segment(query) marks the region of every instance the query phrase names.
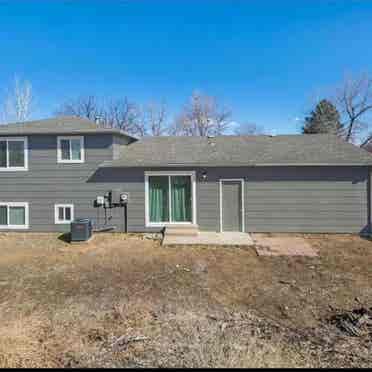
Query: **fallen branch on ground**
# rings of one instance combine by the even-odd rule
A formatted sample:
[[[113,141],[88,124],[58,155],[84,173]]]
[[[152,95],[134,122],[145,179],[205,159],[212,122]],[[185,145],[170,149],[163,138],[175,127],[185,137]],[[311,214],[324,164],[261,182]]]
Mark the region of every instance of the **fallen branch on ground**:
[[[144,341],[148,339],[148,337],[142,336],[128,336],[124,335],[119,337],[109,346],[112,348],[122,348],[120,349],[126,348],[128,344],[135,342],[139,342]]]
[[[334,325],[338,328],[345,333],[350,336],[358,337],[363,335],[372,334],[372,308],[361,307],[350,311],[338,311],[336,314],[329,318],[329,322]]]

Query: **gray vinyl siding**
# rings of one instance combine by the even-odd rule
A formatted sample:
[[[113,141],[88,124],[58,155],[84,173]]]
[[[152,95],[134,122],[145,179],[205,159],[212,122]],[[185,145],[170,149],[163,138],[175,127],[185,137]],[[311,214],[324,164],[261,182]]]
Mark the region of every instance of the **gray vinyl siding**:
[[[242,167],[220,168],[181,168],[185,170],[196,170],[197,222],[201,230],[220,231],[219,179],[224,178],[244,178],[245,230],[249,232],[360,232],[366,228],[368,217],[368,167],[343,167]],[[93,208],[93,200],[111,189],[119,188],[130,193],[130,201],[128,205],[128,230],[133,232],[156,231],[145,227],[145,193],[144,174],[145,170],[165,170],[158,168],[98,168],[102,162],[113,159],[126,143],[126,139],[121,140],[113,134],[85,135],[85,164],[57,164],[57,135],[36,135],[28,136],[29,148],[29,171],[21,172],[0,172],[0,201],[8,202],[12,201],[29,202],[30,231],[69,231],[69,225],[54,225],[54,204],[75,204],[75,217],[89,217],[97,222],[97,209]],[[111,209],[112,218],[110,224],[115,225],[119,231],[123,229],[123,208]],[[203,181],[201,175],[203,171],[207,171],[207,180]],[[103,213],[101,209],[99,221],[103,223]],[[176,168],[170,169],[166,170],[181,170]]]
[[[85,163],[77,164],[57,163],[57,135],[36,135],[28,136],[29,155],[29,170],[22,172],[0,172],[0,201],[20,201],[29,203],[29,215],[30,231],[69,231],[69,225],[54,225],[54,204],[74,204],[75,217],[96,217],[96,211],[93,207],[93,201],[97,195],[101,195],[113,186],[101,183],[97,184],[89,182],[100,163],[113,157],[112,134],[101,134],[97,135],[85,135]],[[122,221],[117,217],[113,222]],[[115,210],[115,214],[119,213]]]
[[[244,182],[245,232],[353,232],[358,233],[366,229],[368,218],[367,188],[368,168],[363,167],[253,167],[251,168],[211,168],[207,170],[207,182],[198,184],[198,222],[201,228],[207,230],[219,230],[219,187],[218,182],[220,178],[243,178]]]
[[[324,168],[320,169],[312,168],[306,169],[284,170],[280,180],[274,179],[265,181],[254,179],[246,182],[245,204],[246,228],[250,231],[291,232],[353,232],[358,233],[366,228],[368,215],[367,200],[367,186],[368,172],[366,168],[344,168]]]
[[[99,184],[107,190],[114,189],[121,189],[122,191],[129,192],[130,200],[127,207],[128,217],[128,232],[143,232],[146,230],[145,225],[145,193],[144,170],[142,169],[110,168],[101,168],[94,174],[88,182],[98,187]],[[123,225],[123,211],[120,207],[113,210],[116,213],[117,217],[115,221],[119,230]],[[147,231],[159,231],[159,229],[147,229]]]
[[[113,135],[113,140],[112,149],[113,155],[112,157],[114,160],[118,158],[123,147],[123,146],[127,145],[133,141],[134,140],[129,137],[126,137],[117,135]],[[107,159],[106,159],[104,160],[109,160]]]
[[[188,168],[183,170],[196,170],[197,222],[201,230],[214,231],[219,231],[220,225],[219,179],[244,178],[245,231],[250,232],[349,232],[358,233],[366,229],[368,217],[367,189],[368,167],[237,167],[235,168],[206,168],[200,169]],[[160,168],[143,169],[139,168],[105,168],[98,171],[95,182],[111,180],[111,185],[118,185],[131,193],[131,200],[128,206],[128,226],[130,231],[145,231],[145,207],[144,174],[145,170],[165,170]],[[207,180],[203,182],[201,174],[205,169],[207,173]],[[180,170],[175,167],[167,170]]]

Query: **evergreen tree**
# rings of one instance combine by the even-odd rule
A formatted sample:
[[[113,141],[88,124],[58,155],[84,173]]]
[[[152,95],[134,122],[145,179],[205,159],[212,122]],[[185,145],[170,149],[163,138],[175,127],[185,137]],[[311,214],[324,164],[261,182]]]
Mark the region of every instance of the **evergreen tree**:
[[[305,119],[305,123],[301,131],[305,134],[328,133],[339,135],[341,134],[343,127],[340,121],[340,115],[337,109],[329,100],[323,99],[318,103],[313,111]]]

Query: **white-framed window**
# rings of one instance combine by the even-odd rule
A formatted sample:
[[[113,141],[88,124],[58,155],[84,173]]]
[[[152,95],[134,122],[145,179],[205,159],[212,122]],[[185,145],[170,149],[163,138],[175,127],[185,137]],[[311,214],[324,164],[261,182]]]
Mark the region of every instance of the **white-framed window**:
[[[0,171],[28,171],[28,144],[27,137],[0,137]]]
[[[67,224],[71,223],[74,219],[74,205],[70,204],[55,204],[55,224]]]
[[[194,171],[145,171],[145,218],[146,226],[164,226],[172,224],[196,224],[196,179]]]
[[[0,202],[0,229],[29,229],[29,207],[27,202]]]
[[[57,159],[58,163],[84,163],[85,159],[84,160],[85,155],[84,146],[84,136],[58,136],[57,141]]]

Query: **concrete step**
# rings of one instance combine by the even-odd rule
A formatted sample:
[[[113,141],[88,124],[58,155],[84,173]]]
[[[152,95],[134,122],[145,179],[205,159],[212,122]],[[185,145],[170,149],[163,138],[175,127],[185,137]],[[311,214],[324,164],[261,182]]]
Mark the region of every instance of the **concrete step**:
[[[172,226],[166,226],[165,231],[165,236],[197,236],[199,233],[199,229],[198,225],[176,225]]]

